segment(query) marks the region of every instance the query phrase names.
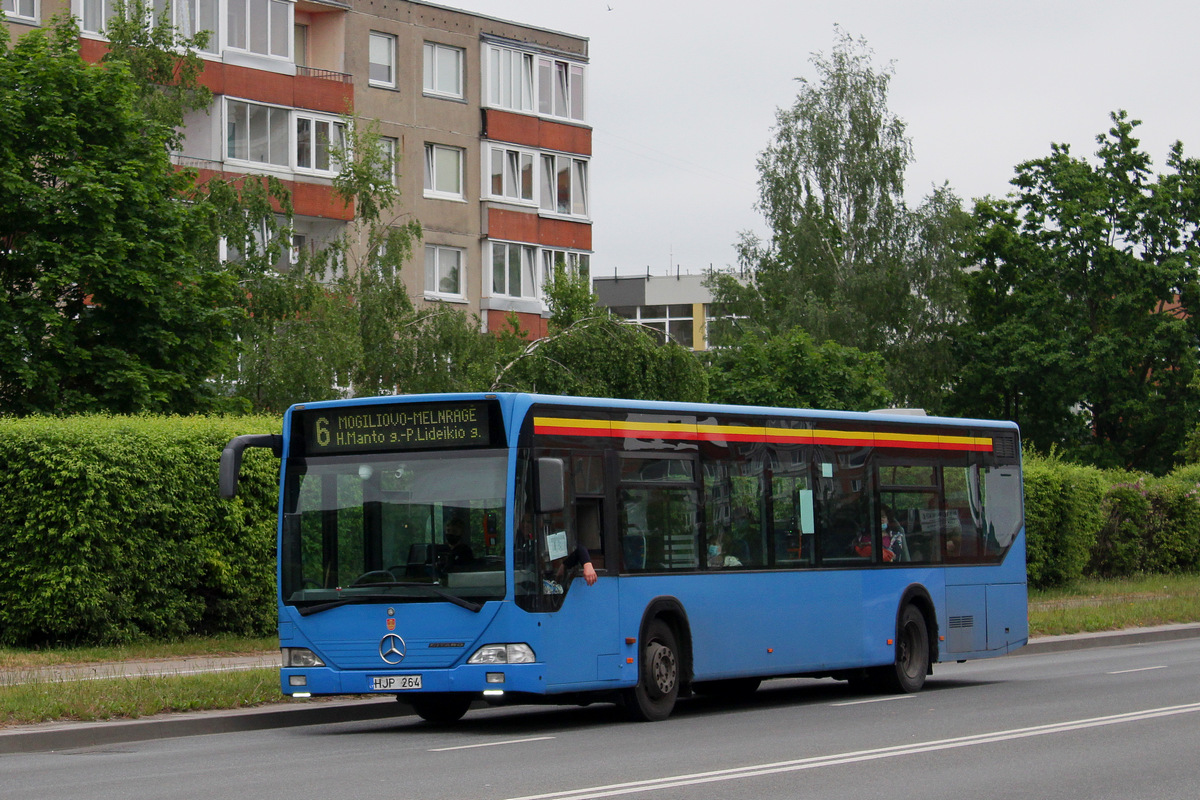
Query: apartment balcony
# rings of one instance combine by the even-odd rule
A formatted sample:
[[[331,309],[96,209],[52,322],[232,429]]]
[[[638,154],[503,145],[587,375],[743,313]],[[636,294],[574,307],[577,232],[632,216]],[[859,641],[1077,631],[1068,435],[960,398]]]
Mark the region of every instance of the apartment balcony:
[[[334,191],[332,186],[325,183],[310,182],[301,178],[294,180],[282,180],[283,185],[292,193],[293,212],[299,216],[307,216],[344,222],[352,220],[354,215],[354,203],[347,205]],[[191,156],[180,153],[170,153],[172,162],[181,167],[197,170],[197,183],[201,184],[214,177],[235,181],[254,174],[226,168],[225,162]]]

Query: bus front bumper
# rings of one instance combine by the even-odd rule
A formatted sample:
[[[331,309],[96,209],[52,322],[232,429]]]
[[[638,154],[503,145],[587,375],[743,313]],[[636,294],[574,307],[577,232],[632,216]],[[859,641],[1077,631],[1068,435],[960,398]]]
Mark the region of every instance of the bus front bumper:
[[[343,671],[325,667],[281,668],[280,679],[282,694],[294,696],[360,694],[402,694],[416,692],[446,692],[491,693],[512,692],[545,694],[544,665],[540,663],[523,664],[495,664],[477,665],[467,664],[447,669],[409,669],[385,666],[380,669]]]

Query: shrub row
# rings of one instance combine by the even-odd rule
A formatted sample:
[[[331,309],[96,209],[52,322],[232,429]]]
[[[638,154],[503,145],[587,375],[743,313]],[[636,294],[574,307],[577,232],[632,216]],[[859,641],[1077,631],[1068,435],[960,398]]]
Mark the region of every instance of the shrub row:
[[[1153,477],[1064,463],[1055,457],[1026,456],[1024,464],[1028,573],[1030,585],[1041,588],[1064,585],[1085,576],[1121,577],[1144,573],[1200,572],[1200,465],[1181,468],[1164,477]]]
[[[279,420],[270,418],[76,416],[67,418],[0,419],[0,565],[0,643],[28,646],[55,643],[119,643],[141,638],[171,639],[187,635],[226,632],[249,635],[267,634],[274,628],[274,538],[278,461],[261,448],[246,452],[239,498],[229,501],[217,498],[218,453],[237,434],[279,431]]]
[[[273,418],[79,416],[67,418],[0,419],[0,594],[0,643],[27,646],[54,643],[119,643],[141,638],[169,639],[194,634],[266,635],[275,627],[274,540],[278,462],[264,449],[247,450],[238,497],[230,502],[217,497],[218,453],[233,435],[278,431],[279,421]],[[1159,479],[1072,465],[1051,456],[1025,458],[1025,492],[1029,582],[1034,587],[1062,586],[1085,575],[1111,577],[1146,572],[1200,571],[1200,464]]]

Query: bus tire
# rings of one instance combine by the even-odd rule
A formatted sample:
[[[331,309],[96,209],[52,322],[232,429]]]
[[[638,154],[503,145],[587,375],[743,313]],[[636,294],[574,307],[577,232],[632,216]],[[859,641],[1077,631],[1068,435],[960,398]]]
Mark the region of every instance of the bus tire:
[[[435,724],[450,724],[458,721],[463,717],[469,708],[472,701],[472,695],[465,693],[434,692],[397,697],[402,702],[407,702],[412,705],[414,712],[425,721]]]
[[[922,689],[930,667],[930,651],[927,625],[923,614],[915,605],[907,604],[901,614],[898,622],[896,636],[896,655],[894,664],[879,669],[880,684],[886,690],[897,693],[915,693]]]
[[[670,626],[660,619],[654,619],[648,624],[640,652],[640,666],[638,683],[634,688],[625,690],[624,703],[629,716],[636,721],[662,721],[672,713],[679,692],[681,675],[679,653],[675,635]]]

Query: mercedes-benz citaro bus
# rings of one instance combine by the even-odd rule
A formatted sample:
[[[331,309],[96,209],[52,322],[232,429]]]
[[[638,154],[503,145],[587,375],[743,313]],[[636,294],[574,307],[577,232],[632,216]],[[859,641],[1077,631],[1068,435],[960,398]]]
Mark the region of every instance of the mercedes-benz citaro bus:
[[[282,459],[278,533],[278,603],[282,692],[292,696],[392,693],[429,721],[458,720],[473,703],[618,701],[638,720],[662,720],[680,697],[695,693],[745,694],[775,677],[831,677],[898,692],[918,692],[935,663],[1004,655],[1028,641],[1024,524],[1018,429],[1010,422],[927,417],[913,412],[858,413],[511,394],[482,393],[361,398],[294,405],[285,414],[282,433],[236,437],[221,455],[221,495],[233,497],[243,449],[269,446]]]

